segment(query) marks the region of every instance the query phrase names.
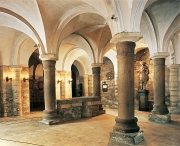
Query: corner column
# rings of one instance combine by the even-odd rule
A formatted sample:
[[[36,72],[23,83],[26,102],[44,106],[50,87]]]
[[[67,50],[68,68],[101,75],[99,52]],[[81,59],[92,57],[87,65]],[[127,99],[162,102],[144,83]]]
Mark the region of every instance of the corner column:
[[[117,52],[118,68],[118,82],[117,80],[118,86],[118,117],[114,118],[116,122],[112,132],[110,132],[110,139],[108,145],[110,146],[127,144],[132,145],[139,143],[144,140],[143,133],[144,132],[139,131],[140,129],[138,125],[137,124],[138,119],[134,116],[134,58],[135,40],[130,38],[132,34],[134,39],[135,38],[139,39],[139,35],[138,33],[135,37],[132,33],[129,38],[125,38],[129,35],[123,33],[119,35],[119,41],[121,40],[123,41],[121,42],[117,42],[116,45]]]
[[[170,121],[170,115],[166,104],[165,103],[165,57],[166,57],[170,54],[163,52],[159,52],[161,53],[157,53],[151,58],[153,59],[154,75],[154,101],[153,110],[152,110],[150,115],[149,116],[149,121],[160,123],[168,123],[166,122]]]
[[[54,124],[59,123],[61,122],[60,118],[57,113],[56,104],[56,100],[55,83],[55,65],[56,61],[51,59],[52,60],[44,59],[43,57],[42,61],[44,73],[44,92],[45,110],[43,112],[44,114],[42,118],[39,122],[40,123],[50,125]]]

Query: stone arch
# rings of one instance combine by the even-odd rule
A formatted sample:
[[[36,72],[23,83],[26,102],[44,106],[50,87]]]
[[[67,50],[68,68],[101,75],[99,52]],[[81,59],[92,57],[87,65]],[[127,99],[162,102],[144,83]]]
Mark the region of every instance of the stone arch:
[[[78,7],[70,9],[68,12],[66,12],[59,23],[59,24],[54,34],[56,35],[53,37],[52,44],[52,52],[55,52],[55,54],[58,54],[59,47],[61,43],[63,40],[63,38],[61,38],[61,33],[65,27],[70,21],[71,20],[77,16],[81,14],[92,13],[98,15],[105,20],[105,19],[97,10],[92,7],[88,5],[81,5]]]
[[[62,66],[62,70],[70,71],[71,70],[70,68],[74,61],[75,60],[80,60],[78,61],[83,62],[84,69],[86,69],[85,73],[88,72],[87,67],[91,65],[88,59],[89,58],[87,53],[82,49],[78,48],[71,48],[66,54],[63,60]],[[84,61],[79,61],[82,60]]]
[[[66,38],[63,42],[63,43],[67,43],[72,44],[76,46],[77,46],[85,51],[88,55],[90,59],[91,64],[92,63],[96,62],[95,55],[94,51],[93,51],[92,47],[88,41],[83,37],[77,34],[72,34]],[[59,52],[61,52],[61,48],[60,46]]]
[[[166,52],[168,51],[168,46],[170,41],[175,33],[179,30],[180,30],[180,13],[171,24],[167,31],[166,31],[163,41],[163,51]]]
[[[142,16],[141,23],[141,32],[143,36],[143,38],[147,44],[150,52],[150,56],[154,54],[156,52],[158,52],[157,43],[157,41],[154,28],[151,21],[146,12],[144,12]]]
[[[1,7],[0,8],[0,12],[5,13],[3,14],[7,14],[18,20],[27,26],[32,32],[35,36],[35,38],[30,35],[35,42],[40,45],[39,49],[38,47],[40,54],[44,54],[46,51],[43,43],[39,35],[33,26],[24,18],[18,14],[8,9]],[[23,31],[25,34],[27,33]],[[13,28],[12,25],[11,27]]]

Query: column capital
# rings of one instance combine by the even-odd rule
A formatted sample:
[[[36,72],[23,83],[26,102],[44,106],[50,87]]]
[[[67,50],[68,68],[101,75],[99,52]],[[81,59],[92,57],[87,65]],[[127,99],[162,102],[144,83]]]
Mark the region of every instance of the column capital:
[[[47,60],[56,60],[54,61],[58,60],[58,58],[56,54],[52,54],[48,53],[50,54],[41,54],[39,57],[42,61]]]
[[[110,41],[110,43],[117,44],[118,42],[122,42],[127,41],[136,42],[142,38],[142,34],[139,32],[121,32],[123,33],[118,33],[115,35],[114,35]]]
[[[150,57],[151,59],[160,58],[165,58],[169,56],[169,53],[167,52],[158,52],[156,53],[155,53]]]
[[[104,64],[102,63],[92,63],[91,66],[94,67],[100,67]]]
[[[13,71],[20,71],[24,68],[21,66],[13,65],[15,66],[9,66],[10,70]]]

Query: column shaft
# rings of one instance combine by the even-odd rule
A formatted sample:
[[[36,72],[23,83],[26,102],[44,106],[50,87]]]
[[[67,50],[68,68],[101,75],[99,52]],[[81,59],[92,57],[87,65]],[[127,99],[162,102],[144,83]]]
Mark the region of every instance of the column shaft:
[[[155,58],[153,59],[154,69],[154,104],[152,112],[156,114],[161,114],[159,115],[168,114],[168,110],[167,107],[165,103],[165,58]]]
[[[46,60],[41,63],[43,63],[44,75],[44,94],[45,106],[45,110],[55,110],[55,99],[56,101],[55,94],[56,96],[55,91],[55,65],[56,61],[50,60]]]
[[[134,53],[135,43],[126,41],[127,42],[120,42],[116,44],[117,51],[118,67],[118,117],[116,117],[116,125],[114,126],[114,130],[117,131],[125,132],[126,133],[135,132],[139,131],[139,127],[137,124],[137,118],[134,117]]]
[[[101,68],[99,67],[94,67],[92,68],[93,78],[93,96],[99,96],[100,98],[100,72]]]
[[[49,125],[54,124],[61,122],[60,118],[58,116],[56,108],[56,100],[55,83],[55,65],[56,61],[52,60],[43,60],[42,63],[43,63],[44,77],[44,94],[45,106],[44,115],[42,119],[38,122]]]

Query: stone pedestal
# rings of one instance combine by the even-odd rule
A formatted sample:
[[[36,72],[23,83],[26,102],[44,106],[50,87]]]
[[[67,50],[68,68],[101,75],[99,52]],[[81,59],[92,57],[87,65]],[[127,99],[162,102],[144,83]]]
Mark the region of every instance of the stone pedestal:
[[[170,119],[169,110],[168,112],[167,105],[165,103],[165,56],[166,58],[167,54],[158,53],[160,54],[156,54],[153,58],[154,72],[154,103],[152,112],[149,116],[149,121],[161,123],[165,123],[165,119],[167,123]],[[167,118],[164,118],[165,117]]]
[[[118,42],[116,45],[117,52],[118,68],[118,117],[115,118],[116,123],[114,127],[112,132],[110,134],[109,146],[119,145],[128,144],[130,145],[138,143],[144,140],[143,134],[139,131],[139,126],[137,125],[137,121],[138,121],[136,117],[134,117],[134,53],[135,43],[130,41],[126,41],[122,42]]]
[[[56,106],[56,102],[55,81],[55,65],[56,61],[54,60],[43,60],[42,63],[43,63],[44,77],[44,94],[45,106],[45,110],[43,111],[44,115],[42,119],[38,122],[41,123],[49,125],[54,124],[61,122],[60,117],[59,118],[57,113]]]
[[[180,100],[179,97],[179,88],[178,73],[178,69],[180,66],[179,64],[173,64],[169,67],[170,71],[169,83],[170,99],[170,103],[169,112],[172,113],[179,114],[180,112],[180,107],[178,107],[178,104]]]
[[[148,111],[149,110],[148,107],[148,90],[140,90],[138,91],[139,95],[139,111]]]

